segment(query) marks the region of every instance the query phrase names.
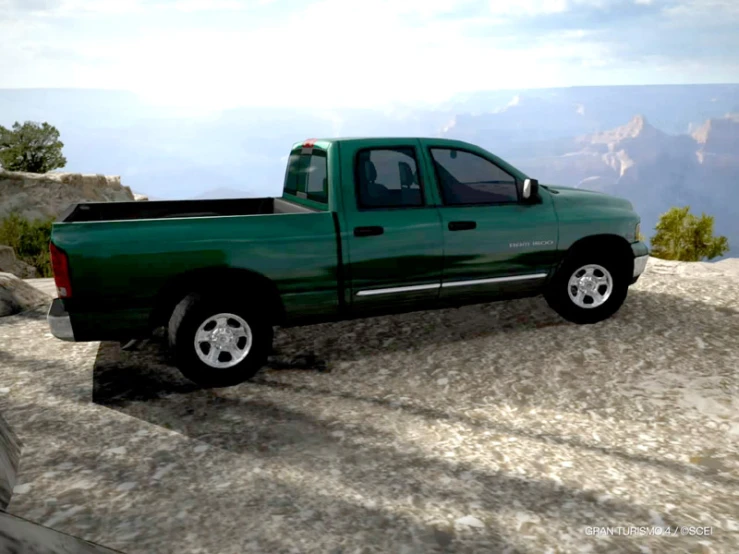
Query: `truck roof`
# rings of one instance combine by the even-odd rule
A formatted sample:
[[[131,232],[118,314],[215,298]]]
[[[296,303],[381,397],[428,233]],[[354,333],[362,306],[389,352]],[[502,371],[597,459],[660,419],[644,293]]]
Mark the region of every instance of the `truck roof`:
[[[425,141],[437,147],[443,147],[456,148],[473,152],[484,152],[479,146],[464,141],[446,138],[432,137],[410,137],[388,136],[378,136],[372,137],[359,137],[312,138],[292,144],[291,153],[300,150],[302,154],[312,153],[314,148],[325,151],[334,143],[359,143],[367,141],[373,146],[386,145],[392,147],[394,142],[401,141],[414,141],[418,140]],[[491,153],[487,152],[488,156],[492,158],[500,167],[520,179],[525,179],[529,177],[520,170],[512,166],[505,161]]]
[[[303,145],[313,145],[322,146],[340,142],[384,141],[390,142],[397,141],[403,141],[416,140],[431,141],[439,145],[471,147],[477,148],[473,144],[458,140],[445,138],[433,137],[390,136],[363,136],[361,137],[343,137],[321,138],[310,138],[294,143],[293,148],[299,147]]]

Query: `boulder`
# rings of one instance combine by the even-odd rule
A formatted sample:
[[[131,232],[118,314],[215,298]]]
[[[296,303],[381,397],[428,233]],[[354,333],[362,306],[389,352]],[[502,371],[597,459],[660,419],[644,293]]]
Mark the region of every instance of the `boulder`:
[[[34,308],[50,304],[52,300],[51,296],[39,290],[18,277],[10,273],[0,273],[0,317],[16,314]]]
[[[135,197],[130,188],[121,184],[120,177],[91,174],[61,173],[36,174],[21,172],[13,172],[0,169],[0,220],[14,210],[29,220],[55,218],[71,204],[88,202],[134,201]]]
[[[0,245],[0,272],[10,273],[22,279],[36,278],[36,268],[16,258],[13,248],[5,245]]]

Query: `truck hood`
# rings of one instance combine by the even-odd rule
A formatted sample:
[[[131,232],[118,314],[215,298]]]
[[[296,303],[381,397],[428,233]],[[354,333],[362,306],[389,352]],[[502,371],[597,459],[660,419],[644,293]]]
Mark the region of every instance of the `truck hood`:
[[[543,185],[546,189],[552,193],[552,197],[556,205],[589,206],[597,206],[614,208],[618,208],[629,211],[633,211],[633,204],[624,198],[609,195],[601,192],[565,186]]]

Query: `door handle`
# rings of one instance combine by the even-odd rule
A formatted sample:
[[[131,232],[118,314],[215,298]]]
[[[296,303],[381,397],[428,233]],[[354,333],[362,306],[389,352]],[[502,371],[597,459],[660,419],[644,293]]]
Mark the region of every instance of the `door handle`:
[[[472,221],[453,221],[448,223],[448,229],[451,231],[470,230],[476,228],[476,222]]]
[[[363,227],[354,227],[354,236],[358,237],[362,237],[382,235],[384,232],[384,228],[380,226],[367,226]]]

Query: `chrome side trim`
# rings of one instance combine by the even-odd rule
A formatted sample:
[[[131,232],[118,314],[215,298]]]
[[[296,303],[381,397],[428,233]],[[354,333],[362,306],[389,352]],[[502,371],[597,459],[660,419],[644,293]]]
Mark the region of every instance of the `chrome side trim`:
[[[435,284],[416,285],[412,286],[396,287],[382,289],[362,290],[357,292],[355,296],[368,296],[388,294],[417,291],[437,289],[441,287],[441,283],[433,283]]]
[[[633,279],[639,276],[645,271],[649,256],[648,253],[647,255],[636,257],[634,258],[634,262]]]
[[[549,274],[545,273],[539,273],[537,274],[532,274],[513,276],[494,278],[472,280],[444,282],[442,287],[447,288],[447,287],[470,286],[485,284],[492,284],[497,283],[521,281],[546,278]]]
[[[429,290],[444,287],[472,286],[477,285],[510,282],[523,281],[537,279],[543,279],[547,277],[548,273],[540,273],[536,274],[532,274],[512,276],[461,281],[454,281],[435,284],[431,284],[368,290],[363,290],[356,293],[356,296],[367,296]]]

